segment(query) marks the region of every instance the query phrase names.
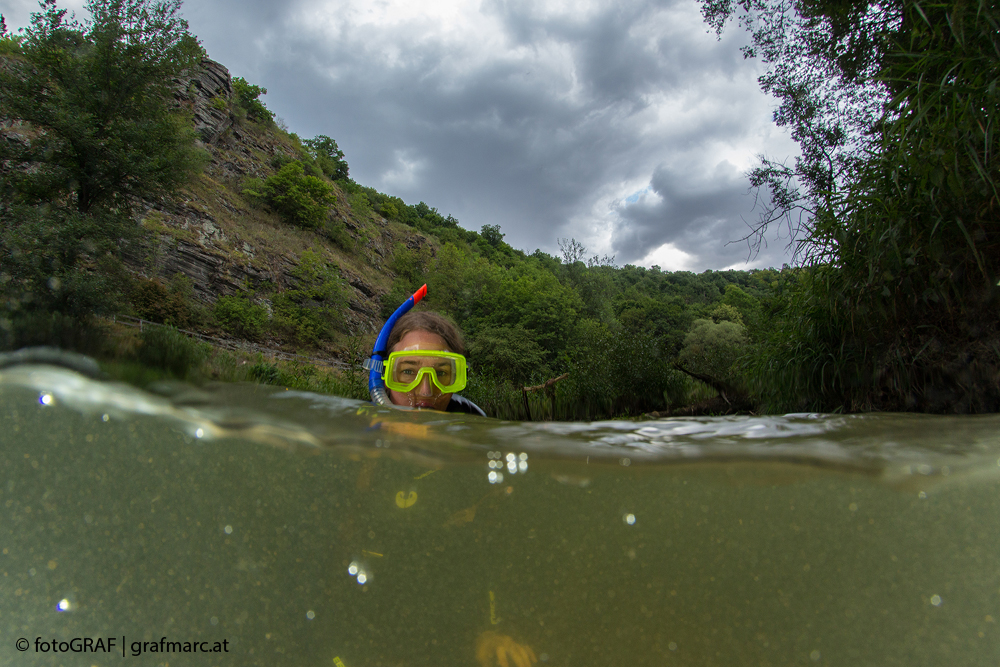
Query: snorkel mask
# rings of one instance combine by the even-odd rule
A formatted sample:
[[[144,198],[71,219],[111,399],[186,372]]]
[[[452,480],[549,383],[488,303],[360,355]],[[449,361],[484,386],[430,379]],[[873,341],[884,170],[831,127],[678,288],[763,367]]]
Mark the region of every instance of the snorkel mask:
[[[404,350],[391,353],[385,363],[382,379],[388,388],[397,392],[408,393],[417,389],[425,377],[444,394],[458,392],[465,388],[467,380],[467,367],[465,357],[460,354],[438,350]]]

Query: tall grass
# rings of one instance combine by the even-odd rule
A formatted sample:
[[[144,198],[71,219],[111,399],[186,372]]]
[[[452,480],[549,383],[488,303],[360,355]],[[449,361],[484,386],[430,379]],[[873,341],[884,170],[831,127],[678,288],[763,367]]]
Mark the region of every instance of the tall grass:
[[[462,394],[476,403],[492,416],[515,420],[591,420],[634,416],[666,409],[687,398],[688,386],[686,377],[671,367],[656,341],[650,336],[642,334],[612,333],[595,328],[575,348],[567,364],[568,377],[554,384],[551,389],[523,393],[522,388],[492,369],[470,375],[469,385]],[[529,383],[536,386],[551,378],[534,376]]]

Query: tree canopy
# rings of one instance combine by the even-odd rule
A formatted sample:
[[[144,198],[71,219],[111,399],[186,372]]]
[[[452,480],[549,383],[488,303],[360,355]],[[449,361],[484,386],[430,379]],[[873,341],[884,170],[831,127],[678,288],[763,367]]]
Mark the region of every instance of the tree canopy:
[[[5,118],[29,124],[30,140],[5,143],[1,157],[14,166],[4,177],[3,193],[5,200],[30,204],[68,197],[79,211],[86,213],[97,207],[127,210],[140,198],[163,194],[185,180],[198,161],[191,125],[179,109],[169,103],[173,77],[198,63],[204,52],[179,16],[180,0],[90,0],[85,7],[90,17],[80,24],[51,0],[42,0],[40,11],[33,15],[17,53],[10,55],[0,71],[0,107]]]
[[[89,16],[81,24],[50,0],[44,0],[22,36],[0,35],[0,117],[11,130],[0,143],[0,287],[0,344],[62,343],[81,329],[76,325],[94,314],[114,310],[127,289],[128,276],[117,257],[141,235],[131,214],[141,200],[166,194],[188,179],[201,162],[190,120],[173,102],[173,78],[198,63],[204,53],[179,16],[179,1],[123,0],[91,0],[85,5]]]

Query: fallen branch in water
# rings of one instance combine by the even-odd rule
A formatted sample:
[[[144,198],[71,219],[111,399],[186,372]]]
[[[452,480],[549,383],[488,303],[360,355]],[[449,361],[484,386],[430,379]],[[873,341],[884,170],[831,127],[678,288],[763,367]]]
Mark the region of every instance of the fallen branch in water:
[[[522,387],[522,395],[529,422],[532,417],[527,395],[528,393],[533,391],[544,390],[550,399],[551,405],[551,416],[554,420],[555,410],[555,384],[560,381],[568,377],[570,373],[563,373],[565,374],[549,380],[540,385],[529,387]]]
[[[556,383],[568,377],[569,373],[564,373],[564,374],[555,378],[549,380],[542,384],[536,386],[528,387],[523,387],[522,391],[526,392],[535,391],[543,389],[547,389],[552,386]]]
[[[710,386],[719,393],[719,397],[728,407],[729,412],[745,411],[753,409],[753,402],[745,392],[722,380],[688,370],[679,364],[675,363],[674,368],[687,375]]]

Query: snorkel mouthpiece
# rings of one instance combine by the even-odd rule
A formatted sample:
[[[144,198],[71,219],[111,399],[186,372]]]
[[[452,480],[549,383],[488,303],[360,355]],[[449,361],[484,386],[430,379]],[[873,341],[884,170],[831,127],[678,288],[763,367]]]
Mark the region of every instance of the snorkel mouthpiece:
[[[416,292],[400,305],[384,324],[376,340],[371,357],[365,362],[364,367],[369,370],[369,389],[372,400],[376,405],[392,405],[391,401],[388,396],[382,375],[384,361],[388,355],[387,346],[388,340],[397,320],[412,309],[427,293],[427,285],[423,284]]]

